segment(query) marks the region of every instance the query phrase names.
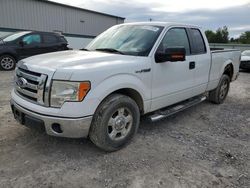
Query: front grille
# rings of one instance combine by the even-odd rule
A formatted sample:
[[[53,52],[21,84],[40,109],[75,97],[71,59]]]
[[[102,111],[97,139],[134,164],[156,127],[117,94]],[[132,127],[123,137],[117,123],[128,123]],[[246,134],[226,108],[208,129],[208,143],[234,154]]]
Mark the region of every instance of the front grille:
[[[250,61],[241,61],[240,66],[240,68],[245,69],[249,69],[250,67]]]
[[[15,81],[15,91],[22,97],[28,100],[39,104],[44,105],[44,92],[47,79],[47,75],[35,72],[18,67],[16,70]]]
[[[250,61],[241,61],[242,64],[250,64]]]

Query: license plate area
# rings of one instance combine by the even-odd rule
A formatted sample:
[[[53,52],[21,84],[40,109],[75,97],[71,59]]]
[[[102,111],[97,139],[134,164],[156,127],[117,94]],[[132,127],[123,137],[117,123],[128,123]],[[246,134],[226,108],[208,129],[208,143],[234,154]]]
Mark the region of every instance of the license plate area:
[[[15,119],[21,124],[29,128],[39,130],[37,131],[45,132],[45,128],[44,121],[40,119],[38,119],[36,118],[23,113],[19,110],[13,105],[11,105],[11,108]]]
[[[16,108],[14,106],[10,107],[12,108],[12,111],[14,115],[14,117],[19,123],[24,124],[24,114]]]

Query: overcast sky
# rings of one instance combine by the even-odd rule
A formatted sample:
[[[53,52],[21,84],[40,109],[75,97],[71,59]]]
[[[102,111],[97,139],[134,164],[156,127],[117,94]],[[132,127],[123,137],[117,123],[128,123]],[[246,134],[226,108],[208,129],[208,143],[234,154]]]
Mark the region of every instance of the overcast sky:
[[[250,0],[180,0],[132,0],[128,1],[124,0],[58,0],[50,0],[52,1],[84,8],[102,12],[119,16],[126,18],[125,22],[143,21],[147,21],[151,18],[154,21],[165,21],[187,23],[193,24],[201,26],[205,29],[215,30],[219,27],[228,26],[229,30],[231,36],[235,37],[245,31],[250,30]]]

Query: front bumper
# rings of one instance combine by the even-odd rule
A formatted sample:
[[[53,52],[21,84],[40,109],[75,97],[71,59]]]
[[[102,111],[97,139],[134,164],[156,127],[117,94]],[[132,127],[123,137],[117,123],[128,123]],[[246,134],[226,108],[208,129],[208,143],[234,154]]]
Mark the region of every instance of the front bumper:
[[[46,115],[33,112],[17,104],[15,101],[11,100],[10,102],[12,111],[16,120],[20,123],[28,127],[33,128],[37,128],[41,130],[45,130],[48,135],[63,137],[74,138],[78,138],[87,137],[88,135],[92,119],[92,116],[85,117],[79,118],[65,118]]]

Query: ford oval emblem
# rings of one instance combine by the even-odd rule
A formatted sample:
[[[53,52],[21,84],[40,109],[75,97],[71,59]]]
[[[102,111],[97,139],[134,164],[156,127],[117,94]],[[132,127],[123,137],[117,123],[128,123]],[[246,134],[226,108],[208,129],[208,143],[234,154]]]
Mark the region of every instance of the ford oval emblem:
[[[27,84],[28,83],[26,79],[22,77],[21,77],[19,78],[18,78],[16,82],[17,86],[19,86],[21,88],[25,88]]]

